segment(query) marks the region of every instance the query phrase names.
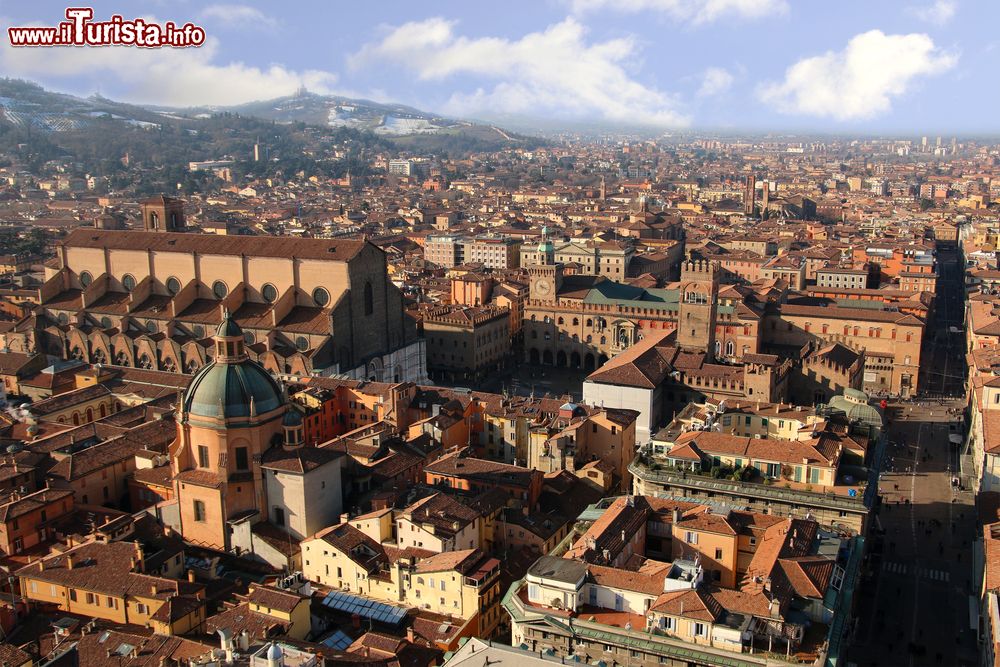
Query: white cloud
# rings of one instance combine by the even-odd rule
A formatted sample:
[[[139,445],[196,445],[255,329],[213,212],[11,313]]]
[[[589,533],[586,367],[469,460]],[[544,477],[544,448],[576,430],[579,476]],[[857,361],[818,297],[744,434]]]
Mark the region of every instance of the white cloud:
[[[877,29],[854,36],[843,50],[803,59],[788,68],[783,81],[766,83],[757,90],[760,99],[785,113],[803,114],[844,120],[867,119],[891,110],[892,99],[906,93],[918,78],[942,74],[956,65],[959,56],[936,47],[930,37],[924,34],[887,35]]]
[[[104,91],[114,90],[113,96],[135,103],[180,106],[213,105],[229,105],[293,94],[302,85],[315,92],[330,93],[337,77],[335,73],[317,70],[294,71],[278,64],[263,68],[253,67],[240,62],[217,63],[218,41],[210,37],[202,47],[181,49],[168,48],[148,49],[120,46],[92,48],[61,47],[45,49],[44,55],[37,49],[12,47],[4,40],[0,45],[0,70],[8,76],[47,81],[55,79],[109,79]]]
[[[919,19],[923,21],[937,25],[944,25],[953,17],[957,10],[957,3],[953,0],[936,0],[931,5],[909,8],[908,11]]]
[[[727,91],[735,81],[735,77],[726,69],[719,67],[709,67],[703,74],[701,84],[697,92],[697,96],[704,97],[718,95]]]
[[[256,8],[250,6],[237,4],[214,4],[206,7],[199,14],[200,18],[214,20],[230,24],[231,27],[251,27],[270,28],[276,25],[275,19]]]
[[[726,18],[760,19],[767,16],[782,15],[788,12],[789,8],[787,0],[569,0],[575,13],[581,13],[605,9],[626,12],[652,11],[666,14],[673,19],[698,25]]]
[[[492,88],[480,87],[471,92],[453,94],[447,104],[447,111],[461,115],[498,113],[567,116],[655,126],[682,126],[689,121],[679,110],[673,96],[637,81],[627,71],[626,66],[637,49],[632,38],[621,38],[593,44],[586,40],[586,28],[574,19],[568,18],[541,31],[527,34],[516,40],[492,37],[470,38],[455,34],[455,23],[438,17],[395,27],[379,42],[366,45],[350,59],[350,65],[356,68],[379,62],[391,62],[413,71],[420,80],[431,81],[462,75],[472,75],[491,82]]]

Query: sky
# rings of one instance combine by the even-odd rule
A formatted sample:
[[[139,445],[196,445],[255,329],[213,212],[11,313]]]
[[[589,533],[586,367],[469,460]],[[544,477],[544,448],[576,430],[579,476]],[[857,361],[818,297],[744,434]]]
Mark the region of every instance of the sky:
[[[166,2],[94,2],[95,21],[115,14],[200,25],[206,30],[207,42],[199,48],[69,47],[30,49],[10,47],[5,30],[0,46],[0,75],[30,79],[55,90],[83,95],[95,93],[120,101],[174,106],[229,105],[287,95],[304,86],[310,91],[400,103],[455,117],[486,120],[543,119],[550,123],[642,126],[657,130],[751,130],[796,132],[967,135],[1000,133],[999,36],[1000,1],[986,0],[510,0],[501,3],[466,1],[199,2],[175,0]],[[65,3],[0,1],[1,25],[54,25],[64,19]]]

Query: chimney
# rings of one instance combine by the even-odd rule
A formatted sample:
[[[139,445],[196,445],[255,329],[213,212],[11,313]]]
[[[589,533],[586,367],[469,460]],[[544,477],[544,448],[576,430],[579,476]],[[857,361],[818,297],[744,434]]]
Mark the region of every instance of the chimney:
[[[673,524],[679,524],[681,516],[680,510],[675,507],[672,512]]]
[[[195,578],[195,574],[193,569],[189,569],[187,572],[187,576],[188,582],[193,583],[195,583],[196,579]]]
[[[67,554],[65,558],[65,565],[66,569],[71,570],[74,568],[74,558],[72,554]]]

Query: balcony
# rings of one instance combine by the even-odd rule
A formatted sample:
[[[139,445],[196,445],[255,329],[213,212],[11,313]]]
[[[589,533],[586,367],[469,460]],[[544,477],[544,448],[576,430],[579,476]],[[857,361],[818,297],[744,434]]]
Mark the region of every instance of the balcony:
[[[869,509],[866,499],[870,494],[858,493],[854,496],[849,495],[845,486],[840,494],[832,490],[822,491],[810,491],[803,488],[783,487],[783,482],[769,484],[746,481],[736,481],[722,477],[716,478],[704,471],[683,471],[657,463],[652,459],[640,455],[635,458],[628,468],[633,476],[646,482],[658,483],[673,487],[686,487],[709,493],[715,493],[728,496],[739,496],[803,507],[820,507],[853,513],[867,513]]]

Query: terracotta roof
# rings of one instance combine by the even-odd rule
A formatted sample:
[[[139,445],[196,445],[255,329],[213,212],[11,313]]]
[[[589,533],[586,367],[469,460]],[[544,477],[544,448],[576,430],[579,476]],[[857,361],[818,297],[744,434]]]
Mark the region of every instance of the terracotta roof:
[[[587,382],[654,389],[661,384],[673,368],[672,363],[677,355],[676,348],[666,344],[666,340],[673,335],[670,331],[650,331],[642,340],[623,352],[617,355],[587,377]]]
[[[252,584],[247,596],[247,601],[273,610],[277,610],[286,613],[290,613],[302,602],[310,598],[291,591],[282,590],[271,587]]]
[[[368,242],[357,240],[337,240],[288,237],[203,235],[184,233],[106,230],[80,228],[72,231],[63,242],[66,247],[149,251],[158,253],[175,252],[184,254],[253,256],[338,261],[346,261],[358,254]]]
[[[696,589],[685,589],[687,590],[674,591],[663,593],[657,597],[650,606],[650,611],[697,620],[712,621],[718,618],[722,610],[721,606],[707,591]]]

